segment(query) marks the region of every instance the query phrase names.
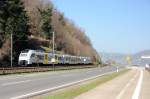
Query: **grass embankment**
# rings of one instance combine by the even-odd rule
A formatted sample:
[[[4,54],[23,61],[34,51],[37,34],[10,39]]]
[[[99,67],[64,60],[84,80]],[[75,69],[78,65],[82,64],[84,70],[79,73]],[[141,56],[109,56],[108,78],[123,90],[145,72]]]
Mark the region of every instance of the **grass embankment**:
[[[72,99],[79,95],[88,91],[94,88],[99,85],[111,80],[118,76],[123,74],[127,72],[128,71],[130,70],[125,69],[127,70],[125,70],[118,72],[113,73],[108,75],[103,76],[93,80],[86,82],[83,83],[79,85],[74,85],[76,86],[69,87],[65,89],[64,89],[54,92],[41,96],[37,97],[34,98],[37,99]]]

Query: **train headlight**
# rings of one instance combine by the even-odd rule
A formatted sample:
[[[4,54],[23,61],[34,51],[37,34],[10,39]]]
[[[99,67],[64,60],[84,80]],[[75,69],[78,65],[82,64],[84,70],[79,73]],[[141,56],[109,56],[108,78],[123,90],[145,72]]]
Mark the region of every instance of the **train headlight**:
[[[52,58],[51,61],[53,63],[57,62],[56,61],[55,58]]]

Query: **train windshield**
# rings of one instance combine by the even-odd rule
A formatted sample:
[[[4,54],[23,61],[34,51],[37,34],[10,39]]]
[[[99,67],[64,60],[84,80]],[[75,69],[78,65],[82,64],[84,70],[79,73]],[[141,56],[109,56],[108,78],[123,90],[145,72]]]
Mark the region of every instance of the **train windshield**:
[[[22,51],[20,52],[22,53],[28,53],[28,51],[30,50],[26,49]]]

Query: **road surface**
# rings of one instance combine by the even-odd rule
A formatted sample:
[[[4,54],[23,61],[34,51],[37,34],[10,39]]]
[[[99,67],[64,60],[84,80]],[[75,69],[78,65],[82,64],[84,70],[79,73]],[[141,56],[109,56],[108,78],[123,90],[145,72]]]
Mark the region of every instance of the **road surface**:
[[[75,82],[88,78],[92,77],[106,73],[114,71],[116,71],[116,67],[106,67],[102,68],[96,68],[81,70],[62,71],[44,73],[34,74],[17,75],[5,76],[1,76],[0,79],[0,99],[16,99],[16,98],[32,94],[33,93],[39,92],[43,90],[45,90],[49,88],[53,88],[55,87],[64,85],[70,83]]]
[[[144,74],[142,86],[141,90],[140,97],[139,99],[150,99],[150,71],[144,71]]]
[[[150,72],[147,71],[142,68],[132,68],[132,70],[127,73],[123,74],[124,75],[119,76],[114,79],[110,81],[105,83],[106,84],[101,85],[90,91],[80,95],[75,98],[76,99],[150,99]]]

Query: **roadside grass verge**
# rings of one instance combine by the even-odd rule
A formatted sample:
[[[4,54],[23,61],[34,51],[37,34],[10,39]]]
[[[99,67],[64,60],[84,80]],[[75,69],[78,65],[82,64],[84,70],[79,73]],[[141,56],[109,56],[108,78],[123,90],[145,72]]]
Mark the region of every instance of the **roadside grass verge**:
[[[34,99],[72,99],[79,95],[88,91],[96,87],[97,86],[102,84],[113,79],[118,76],[123,74],[129,71],[129,69],[126,69],[124,70],[110,74],[102,76],[93,80],[89,80],[91,81],[84,82],[80,84],[72,86],[62,89],[60,89],[60,90],[45,94],[45,95],[38,96],[33,98]]]

